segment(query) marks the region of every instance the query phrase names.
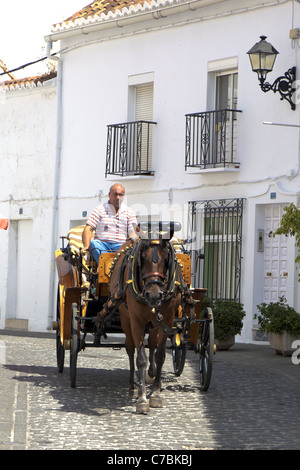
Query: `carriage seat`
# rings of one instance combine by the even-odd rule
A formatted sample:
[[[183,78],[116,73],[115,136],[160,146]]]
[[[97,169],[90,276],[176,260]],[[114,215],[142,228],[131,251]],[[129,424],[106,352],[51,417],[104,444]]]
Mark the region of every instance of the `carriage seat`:
[[[83,257],[83,264],[91,271],[98,274],[98,283],[109,283],[109,274],[111,266],[115,253],[111,252],[112,253],[104,253],[100,255],[99,260],[98,269],[96,262],[88,252]],[[80,249],[83,248],[82,237],[82,233],[85,225],[73,227],[68,233],[67,238],[69,240],[69,244],[72,251],[78,254],[80,253]]]
[[[79,255],[81,251],[79,250],[83,248],[82,237],[82,233],[85,226],[86,225],[82,225],[71,228],[67,235],[67,239],[69,240],[69,245],[72,251],[73,252]],[[94,272],[98,271],[97,270],[97,264],[93,259],[90,253],[86,253],[83,257],[83,263],[85,267]]]

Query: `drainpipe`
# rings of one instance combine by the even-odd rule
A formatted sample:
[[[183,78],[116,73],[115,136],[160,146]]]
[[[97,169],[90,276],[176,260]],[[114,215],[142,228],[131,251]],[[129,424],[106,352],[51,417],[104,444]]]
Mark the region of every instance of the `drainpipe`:
[[[55,261],[55,252],[58,235],[58,200],[60,181],[61,144],[62,140],[62,62],[61,58],[55,55],[51,55],[52,42],[48,40],[46,49],[48,58],[57,61],[57,108],[56,131],[56,153],[54,175],[53,203],[52,212],[51,248],[50,257],[50,271],[49,294],[48,315],[47,328],[48,330],[52,329],[54,306],[56,302],[55,281],[56,266]]]

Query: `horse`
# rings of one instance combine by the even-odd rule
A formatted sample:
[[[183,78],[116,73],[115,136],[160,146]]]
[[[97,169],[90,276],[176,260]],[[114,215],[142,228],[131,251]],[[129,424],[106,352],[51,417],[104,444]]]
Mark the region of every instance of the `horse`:
[[[166,353],[166,343],[174,325],[174,318],[180,306],[184,306],[184,310],[193,316],[194,302],[188,287],[185,282],[172,244],[169,239],[164,239],[159,236],[127,242],[116,253],[114,265],[111,269],[109,287],[109,296],[107,304],[100,314],[100,323],[105,320],[106,315],[118,308],[122,328],[125,334],[125,345],[129,360],[130,371],[129,380],[129,392],[131,397],[137,398],[136,413],[148,413],[151,408],[160,408],[164,406],[161,395],[161,375]],[[145,335],[148,331],[149,367],[147,372],[147,358],[145,350]],[[152,383],[152,391],[148,400],[146,393],[146,376]],[[134,359],[135,349],[137,353],[136,364],[138,372],[138,384],[136,384]]]

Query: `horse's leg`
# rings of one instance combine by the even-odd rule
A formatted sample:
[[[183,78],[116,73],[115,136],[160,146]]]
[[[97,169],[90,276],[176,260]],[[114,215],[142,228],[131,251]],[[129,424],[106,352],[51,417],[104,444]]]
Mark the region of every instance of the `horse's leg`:
[[[135,346],[132,335],[131,330],[130,323],[129,319],[125,316],[121,314],[121,325],[126,337],[125,344],[126,351],[128,355],[129,361],[130,372],[129,379],[129,393],[130,397],[135,398],[138,396],[137,392],[137,388],[135,382],[135,371],[134,360]]]
[[[162,368],[165,361],[166,349],[166,337],[164,338],[160,338],[160,341],[158,341],[157,349],[155,354],[156,368],[156,373],[152,388],[152,392],[150,396],[150,406],[154,408],[163,408],[163,403],[161,395],[161,378]]]
[[[146,396],[146,374],[147,358],[143,341],[141,341],[137,349],[137,366],[139,373],[139,381],[138,398],[136,408],[137,413],[149,413],[149,401]]]
[[[129,382],[129,396],[132,398],[137,398],[138,396],[137,388],[135,382],[135,376],[134,357],[135,347],[132,341],[130,344],[129,344],[126,338],[126,344],[125,342],[126,349],[127,355],[128,353],[130,371]]]
[[[148,384],[152,384],[155,378],[156,372],[155,354],[157,342],[157,329],[152,329],[149,334],[148,342],[149,350],[149,366],[148,371],[146,375],[146,383]]]

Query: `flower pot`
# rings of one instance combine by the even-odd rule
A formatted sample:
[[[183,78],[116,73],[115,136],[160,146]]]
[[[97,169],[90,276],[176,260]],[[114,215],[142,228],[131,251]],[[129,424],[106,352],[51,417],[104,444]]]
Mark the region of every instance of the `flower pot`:
[[[281,354],[284,356],[291,356],[292,354],[295,350],[295,347],[293,350],[292,345],[293,341],[298,340],[300,339],[300,336],[294,336],[286,332],[281,333],[283,334],[270,333],[269,337],[270,339],[270,347],[275,350],[276,354]]]
[[[235,337],[236,336],[233,335],[229,336],[224,340],[217,340],[219,339],[215,338],[215,343],[217,351],[223,350],[227,350],[232,346],[235,344]]]

